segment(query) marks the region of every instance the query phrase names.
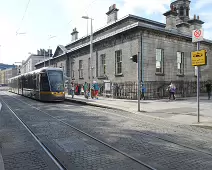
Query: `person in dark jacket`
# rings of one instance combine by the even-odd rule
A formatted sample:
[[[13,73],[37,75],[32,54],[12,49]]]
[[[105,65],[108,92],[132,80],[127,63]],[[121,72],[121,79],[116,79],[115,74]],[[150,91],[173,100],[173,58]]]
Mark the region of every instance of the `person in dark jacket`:
[[[211,83],[208,81],[205,86],[206,86],[206,90],[208,94],[208,100],[210,100],[212,87],[211,88]]]
[[[175,98],[176,86],[171,82],[169,86],[168,87],[169,95],[169,99],[170,101],[172,96],[173,96],[173,100],[177,99]]]

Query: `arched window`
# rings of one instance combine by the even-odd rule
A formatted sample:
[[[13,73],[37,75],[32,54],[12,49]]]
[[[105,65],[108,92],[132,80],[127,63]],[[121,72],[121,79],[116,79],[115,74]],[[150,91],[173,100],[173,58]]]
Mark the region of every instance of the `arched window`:
[[[189,9],[187,7],[186,12],[186,16],[189,16]]]
[[[184,14],[184,9],[181,5],[180,10],[180,16],[183,16]]]

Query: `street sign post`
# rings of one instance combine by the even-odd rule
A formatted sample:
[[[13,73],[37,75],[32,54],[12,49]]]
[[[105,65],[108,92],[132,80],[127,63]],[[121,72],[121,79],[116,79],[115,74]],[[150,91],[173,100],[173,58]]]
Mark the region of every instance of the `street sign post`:
[[[207,50],[199,50],[201,51],[196,51],[192,52],[191,58],[192,60],[192,66],[202,66],[207,64],[206,51]]]
[[[200,121],[200,102],[199,98],[200,90],[200,77],[199,66],[202,66],[200,65],[204,63],[202,62],[207,62],[203,60],[200,61],[197,59],[195,58],[201,58],[203,59],[203,56],[198,57],[200,56],[198,55],[199,54],[195,55],[195,57],[192,56],[192,61],[192,65],[195,65],[197,68],[197,108],[198,124]],[[200,47],[200,41],[203,41],[204,39],[203,35],[204,35],[203,29],[197,29],[192,31],[192,42],[197,42],[197,51],[199,51]],[[193,59],[194,58],[194,61]]]
[[[197,43],[204,40],[203,35],[204,37],[204,33],[203,29],[196,29],[198,30],[193,30],[192,33],[192,42],[197,42]]]

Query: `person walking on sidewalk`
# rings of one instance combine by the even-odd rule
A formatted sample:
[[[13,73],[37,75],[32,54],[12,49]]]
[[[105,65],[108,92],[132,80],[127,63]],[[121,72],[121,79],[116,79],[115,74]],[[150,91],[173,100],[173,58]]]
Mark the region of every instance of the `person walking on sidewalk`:
[[[208,94],[208,100],[210,100],[212,87],[211,88],[211,83],[208,81],[206,84],[206,90]]]
[[[176,86],[171,82],[169,86],[168,87],[169,95],[169,99],[170,101],[172,96],[173,96],[173,100],[177,99],[175,97]]]
[[[74,84],[75,83],[71,82],[71,95],[73,99],[74,97],[75,89]]]
[[[89,83],[85,82],[83,87],[84,89],[84,96],[87,100],[88,98],[88,84]]]
[[[98,98],[99,86],[97,82],[95,80],[93,83],[94,92],[94,96],[97,100]]]
[[[145,96],[146,88],[145,89],[143,82],[141,85],[141,94],[140,99],[145,100]]]

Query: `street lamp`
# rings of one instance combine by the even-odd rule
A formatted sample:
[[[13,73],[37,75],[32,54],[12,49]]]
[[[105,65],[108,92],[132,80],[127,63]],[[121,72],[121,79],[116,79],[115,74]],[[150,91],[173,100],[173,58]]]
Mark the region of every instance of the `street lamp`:
[[[56,37],[56,36],[49,35],[48,41],[49,40]],[[49,68],[50,66],[50,45],[49,47]]]
[[[83,19],[88,19],[86,20],[90,19],[91,21],[91,28],[90,43],[90,96],[91,94],[92,90],[91,92],[91,88],[93,81],[93,59],[92,55],[93,51],[93,30],[92,21],[93,19],[87,16],[82,16]]]
[[[19,32],[21,33],[16,32],[16,36],[19,35],[25,35],[27,33],[23,32]]]

